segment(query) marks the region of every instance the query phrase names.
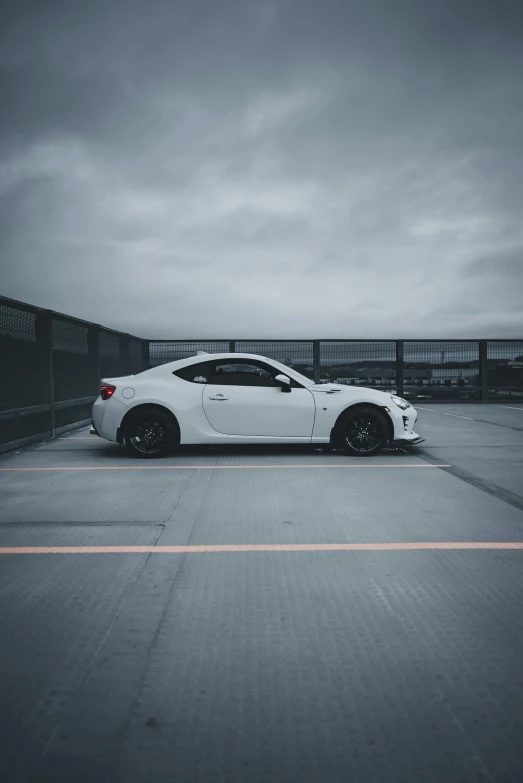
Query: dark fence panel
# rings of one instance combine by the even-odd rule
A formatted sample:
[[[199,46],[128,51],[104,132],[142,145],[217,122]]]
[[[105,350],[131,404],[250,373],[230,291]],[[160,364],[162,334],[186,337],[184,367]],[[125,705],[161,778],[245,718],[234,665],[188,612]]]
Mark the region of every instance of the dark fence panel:
[[[112,377],[140,372],[148,367],[148,342],[138,338],[101,328],[97,325],[0,297],[0,453],[55,435],[89,420],[102,375]]]
[[[143,342],[141,339],[134,337],[129,337],[129,366],[128,370],[129,374],[136,374],[142,371],[142,370],[149,365],[143,363]]]
[[[122,334],[101,328],[99,335],[100,365],[101,378],[112,378],[122,376],[128,373],[122,353]]]
[[[0,453],[25,444],[17,442],[27,439],[27,443],[31,442],[33,438],[37,440],[45,439],[52,436],[52,425],[51,412],[49,406],[44,406],[48,409],[31,414],[30,410],[21,412],[16,409],[16,415],[10,415],[4,418],[0,413]]]
[[[523,341],[512,341],[494,340],[487,342],[487,400],[509,400],[514,399],[523,400]]]
[[[479,341],[466,340],[458,341],[447,340],[443,341],[430,340],[422,341],[413,340],[403,342],[403,379],[404,387],[403,396],[407,399],[444,401],[461,400],[479,400],[481,396]]]
[[[292,368],[309,378],[314,379],[314,358],[313,341],[267,340],[269,341],[235,341],[235,351],[238,353],[254,354],[271,358]]]
[[[198,351],[203,351],[209,353],[225,353],[229,351],[230,347],[229,341],[212,341],[149,341],[149,359],[150,367],[154,367],[166,363],[196,355]]]
[[[92,414],[92,405],[97,396],[95,395],[89,402],[64,408],[57,409],[55,413],[55,426],[58,428],[62,427],[82,421],[90,421]]]
[[[91,359],[89,355],[88,332],[88,324],[79,323],[53,315],[52,320],[52,340],[53,362],[54,392],[54,400],[58,402],[91,395],[96,396],[96,380],[93,376]]]
[[[340,384],[370,387],[397,392],[396,341],[343,341],[320,341],[319,355],[320,359],[320,382],[333,382]]]
[[[48,401],[48,377],[44,379],[47,383],[42,384],[42,369],[38,360],[37,329],[36,312],[25,308],[18,308],[0,301],[0,410],[6,410],[39,404]]]

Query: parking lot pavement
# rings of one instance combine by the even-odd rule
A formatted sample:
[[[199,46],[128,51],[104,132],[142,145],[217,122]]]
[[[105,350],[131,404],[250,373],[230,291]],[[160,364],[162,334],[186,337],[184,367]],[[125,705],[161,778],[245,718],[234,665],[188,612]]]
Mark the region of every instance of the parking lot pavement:
[[[3,740],[0,770],[1,781],[231,781],[517,781],[523,776],[523,666],[523,406],[420,404],[419,429],[426,443],[410,452],[388,451],[369,461],[299,449],[184,449],[176,456],[153,463],[134,460],[119,448],[80,431],[0,460],[0,728]]]
[[[477,405],[458,404],[454,405],[419,405],[419,425],[426,439],[421,453],[436,461],[440,460],[450,463],[463,480],[476,480],[476,486],[481,482],[484,491],[489,487],[499,490],[505,501],[509,502],[510,495],[517,506],[523,494],[523,406]]]

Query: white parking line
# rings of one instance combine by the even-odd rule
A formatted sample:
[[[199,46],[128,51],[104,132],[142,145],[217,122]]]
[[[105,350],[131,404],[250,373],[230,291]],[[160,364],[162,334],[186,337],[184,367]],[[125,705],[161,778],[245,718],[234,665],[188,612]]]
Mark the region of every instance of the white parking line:
[[[458,418],[469,420],[475,420],[474,418],[468,417],[458,415],[432,409],[417,406],[417,410],[424,410],[437,413],[443,415],[452,416]]]
[[[496,407],[509,408],[507,409],[517,410],[521,412],[523,412],[523,407],[518,407],[502,405],[496,405]]]

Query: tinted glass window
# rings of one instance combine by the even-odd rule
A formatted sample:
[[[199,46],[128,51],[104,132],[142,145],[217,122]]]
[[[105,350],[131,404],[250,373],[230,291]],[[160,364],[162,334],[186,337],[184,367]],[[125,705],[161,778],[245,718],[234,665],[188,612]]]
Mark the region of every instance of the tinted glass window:
[[[182,379],[190,382],[204,384],[209,382],[209,378],[211,374],[211,365],[207,362],[193,364],[174,372],[173,374]]]
[[[246,360],[215,362],[207,360],[206,361],[192,364],[172,373],[178,377],[188,382],[202,384],[213,384],[272,387],[279,386],[273,378],[282,371],[265,363],[251,362]],[[291,378],[291,388],[301,388],[300,384]]]
[[[277,385],[274,381],[272,373],[267,370],[264,366],[253,363],[237,363],[225,362],[223,363],[217,363],[212,370],[208,382],[211,384],[249,386],[254,386],[273,387]]]

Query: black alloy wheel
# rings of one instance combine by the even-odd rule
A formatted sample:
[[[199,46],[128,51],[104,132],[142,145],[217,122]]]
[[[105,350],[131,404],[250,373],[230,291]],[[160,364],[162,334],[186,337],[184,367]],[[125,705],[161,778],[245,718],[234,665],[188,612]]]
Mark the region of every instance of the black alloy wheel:
[[[372,456],[378,454],[388,443],[388,428],[385,416],[382,412],[372,407],[358,408],[353,412],[348,411],[340,422],[338,433],[339,446],[346,454],[356,456]]]
[[[172,452],[176,444],[176,428],[168,415],[156,410],[138,410],[126,427],[125,440],[126,446],[133,454],[142,458],[155,458],[165,456]]]

